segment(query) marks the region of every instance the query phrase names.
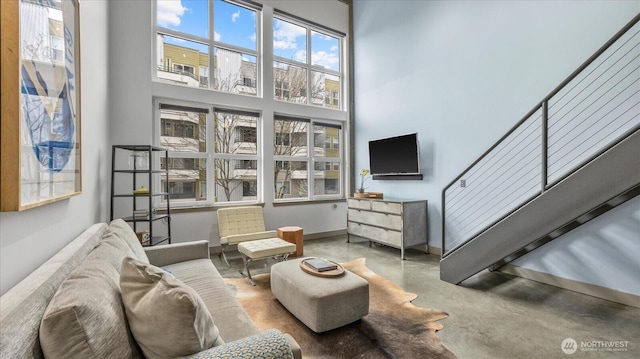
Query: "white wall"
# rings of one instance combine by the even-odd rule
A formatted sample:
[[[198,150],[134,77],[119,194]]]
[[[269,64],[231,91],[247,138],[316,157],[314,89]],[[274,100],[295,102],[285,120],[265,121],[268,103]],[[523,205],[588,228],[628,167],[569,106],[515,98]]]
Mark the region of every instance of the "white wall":
[[[422,171],[425,177],[422,181],[370,181],[368,190],[381,192],[390,197],[429,199],[430,246],[441,247],[441,190],[476,159],[552,90],[640,11],[637,1],[376,1],[354,0],[355,84],[355,169],[368,168],[368,140],[412,132],[419,132]],[[640,264],[625,260],[627,253],[631,232],[625,229],[638,225],[632,211],[620,210],[603,215],[598,221],[566,235],[545,246],[545,251],[536,251],[520,259],[517,264],[560,276],[600,285],[607,283],[589,274],[599,270],[602,278],[609,278],[619,272],[638,273]],[[598,249],[603,258],[597,261],[584,257],[585,251],[574,252],[567,249],[580,241],[582,246],[594,245],[595,240],[585,241],[587,234],[603,232],[615,232],[616,236],[599,236]],[[564,262],[565,266],[551,266],[543,264],[552,252],[554,262]],[[635,279],[635,290],[626,285],[624,290],[640,295],[640,281]],[[611,285],[615,290],[623,286]]]
[[[178,86],[152,81],[152,70],[154,63],[154,42],[153,9],[151,1],[111,1],[109,7],[111,20],[109,63],[110,68],[111,122],[110,129],[113,144],[153,144],[154,116],[152,105],[153,97],[168,98],[241,108],[261,110],[265,124],[265,143],[273,143],[272,135],[269,131],[275,111],[283,113],[293,113],[298,110],[297,105],[258,98]],[[291,205],[274,207],[272,186],[265,186],[264,205],[266,226],[272,229],[286,225],[296,225],[304,228],[305,234],[322,233],[346,229],[346,207],[344,202],[338,204],[336,209],[329,203]],[[336,1],[321,1],[305,2],[304,6],[297,2],[272,0],[264,0],[264,14],[272,14],[274,5],[282,10],[318,23],[326,24],[339,31],[348,31],[348,6]],[[219,239],[215,212],[212,207],[188,212],[176,210],[172,211],[172,243],[206,239],[210,241],[212,246],[219,245]],[[321,118],[346,122],[347,116],[345,111],[332,111],[331,118]],[[309,106],[307,116],[327,116],[326,110]],[[271,53],[272,44],[268,37],[263,44],[264,54]],[[265,89],[265,97],[272,96],[272,89]],[[269,173],[271,164],[266,162],[264,172]],[[265,77],[271,73],[269,67],[265,66]],[[272,26],[269,21],[266,26]],[[266,64],[272,63],[267,59]]]
[[[66,200],[21,212],[10,212],[0,213],[0,293],[3,294],[93,223],[107,220],[109,215],[108,205],[110,157],[107,138],[109,123],[107,54],[108,28],[107,1],[94,1],[80,1],[81,102],[82,178],[82,194]]]

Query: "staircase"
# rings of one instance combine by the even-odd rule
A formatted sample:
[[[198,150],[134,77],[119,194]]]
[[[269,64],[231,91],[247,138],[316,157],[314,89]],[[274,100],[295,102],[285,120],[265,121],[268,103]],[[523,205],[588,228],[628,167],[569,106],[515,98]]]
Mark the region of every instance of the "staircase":
[[[576,227],[640,194],[640,13],[537,105],[504,136],[449,184],[442,191],[443,231],[442,255],[440,266],[442,280],[457,284],[485,269],[495,269],[531,251]]]

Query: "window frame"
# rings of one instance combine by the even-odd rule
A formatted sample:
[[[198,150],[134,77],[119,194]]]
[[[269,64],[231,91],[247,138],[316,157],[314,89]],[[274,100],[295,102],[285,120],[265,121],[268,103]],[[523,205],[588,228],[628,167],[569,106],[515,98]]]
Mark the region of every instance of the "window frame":
[[[177,106],[180,107],[202,110],[203,114],[206,110],[205,133],[210,130],[209,125],[211,113],[210,109],[206,104],[189,102],[170,99],[154,99],[154,121],[153,125],[154,131],[154,144],[158,146],[162,147],[162,136],[175,137],[175,122],[173,119],[169,120],[171,124],[171,135],[164,135],[165,127],[162,122],[162,112],[161,105]],[[206,162],[206,170],[208,174],[210,163],[207,151],[201,152],[179,151],[172,150],[167,148],[168,161],[165,166],[169,167],[170,164],[177,159],[192,159]],[[200,206],[207,203],[209,198],[200,201],[196,199],[202,195],[202,188],[198,192],[194,187],[194,199],[187,201],[179,199],[171,198],[171,206],[175,208]],[[161,198],[155,198],[155,204],[160,205],[166,203],[166,199],[163,195]],[[158,176],[155,185],[161,188],[162,177]],[[205,188],[205,193],[207,196],[211,192],[209,188]],[[196,166],[194,161],[194,169],[201,170],[200,165]],[[209,144],[208,138],[211,138],[207,132],[207,148]],[[196,179],[193,183],[200,183],[201,179]],[[167,167],[168,173],[172,171]],[[170,178],[165,179],[170,183]],[[201,139],[195,138],[199,141]]]
[[[306,123],[306,142],[305,140],[306,151],[306,155],[278,155],[274,153],[273,159],[274,171],[277,167],[276,163],[281,161],[294,162],[305,162],[307,174],[306,181],[306,197],[298,197],[292,196],[289,192],[290,198],[277,198],[277,192],[274,188],[273,199],[274,203],[309,201],[317,200],[343,198],[345,193],[344,184],[345,171],[343,170],[345,161],[342,146],[335,150],[331,144],[330,148],[325,148],[328,139],[330,144],[337,142],[344,141],[344,127],[342,123],[338,121],[332,121],[309,119],[292,116],[276,115],[274,118],[274,133],[272,147],[277,145],[276,121],[298,121],[302,123]],[[324,171],[335,171],[336,164],[338,167],[338,181],[341,185],[337,194],[315,194],[315,183],[316,163],[324,161]],[[337,136],[328,136],[322,139],[322,146],[316,146],[315,139],[315,126],[320,126],[339,129]],[[326,156],[326,149],[338,151],[338,156],[334,157]],[[321,148],[325,156],[315,154],[317,148]],[[282,180],[275,179],[275,171],[274,176],[275,186]],[[289,191],[292,192],[292,184],[290,178],[289,183]],[[293,133],[301,133],[299,132],[288,132],[291,139]]]
[[[221,41],[215,40],[215,27],[214,16],[216,0],[207,0],[208,33],[207,38],[158,25],[158,12],[157,1],[153,1],[153,33],[156,40],[153,45],[154,51],[154,68],[152,81],[168,83],[193,88],[201,88],[213,91],[256,97],[262,97],[261,87],[262,71],[261,62],[263,58],[263,54],[261,42],[262,34],[262,5],[253,1],[231,0],[218,0],[255,12],[256,45],[255,49],[246,48]],[[157,39],[160,34],[206,46],[208,47],[207,81],[206,86],[202,86],[200,70],[202,66],[198,64],[198,74],[193,73],[198,79],[200,87],[174,83],[170,80],[166,80],[158,76],[159,67],[169,68],[165,62],[159,63],[159,47],[165,44]],[[217,49],[238,53],[242,56],[246,54],[252,56],[256,59],[255,68],[256,77],[254,81],[255,94],[251,94],[215,89],[219,81],[216,75],[216,53]],[[237,79],[243,86],[246,81],[245,74],[240,71]],[[170,69],[173,69],[175,61],[170,61]]]
[[[295,16],[274,9],[273,20],[278,20],[286,22],[305,28],[306,44],[306,57],[305,62],[297,61],[276,55],[275,52],[272,53],[274,62],[273,67],[274,77],[273,81],[274,85],[274,100],[278,101],[294,103],[335,110],[345,110],[341,107],[343,102],[339,98],[345,87],[344,82],[346,75],[345,67],[344,44],[346,40],[346,35],[318,25]],[[306,97],[305,102],[289,101],[277,96],[276,73],[279,68],[275,66],[275,62],[281,63],[290,67],[299,67],[304,69],[306,73],[306,89],[298,91]],[[318,65],[312,65],[312,34],[313,32],[338,39],[339,61],[338,71],[334,70]],[[313,92],[311,89],[314,77],[314,72],[337,77],[339,85],[338,88],[338,106],[335,106],[335,101],[330,91],[325,88],[322,92],[323,99],[317,104],[313,104]],[[272,21],[271,27],[272,31],[275,29]],[[294,91],[290,87],[288,91]]]
[[[152,95],[154,100],[159,99],[167,103],[185,104],[196,103],[195,107],[206,105],[211,112],[209,116],[213,116],[213,108],[219,107],[243,109],[261,109],[255,140],[263,145],[258,146],[259,155],[256,163],[261,169],[257,171],[258,195],[255,202],[313,202],[317,200],[335,200],[344,199],[349,190],[350,169],[348,164],[349,130],[349,110],[347,106],[349,95],[348,54],[347,45],[350,35],[324,27],[320,24],[281,11],[269,3],[255,5],[264,7],[264,11],[250,8],[251,0],[223,0],[230,3],[256,11],[256,50],[249,62],[255,62],[257,68],[255,84],[251,84],[248,78],[241,78],[243,85],[256,85],[256,95],[247,96],[241,93],[227,92],[214,89],[216,79],[214,62],[216,56],[209,56],[205,82],[202,78],[203,70],[197,67],[201,85],[207,81],[206,87],[188,86],[159,78],[154,67],[160,57],[157,53],[158,46],[162,46],[163,42],[158,40],[157,4],[153,0],[152,29],[150,40],[155,51],[148,61],[152,67]],[[273,117],[278,113],[288,113],[296,117],[313,117],[315,121],[336,123],[341,126],[339,149],[332,138],[332,151],[339,152],[338,156],[327,161],[326,166],[331,166],[331,171],[339,171],[338,184],[340,188],[339,193],[316,195],[314,185],[314,174],[315,162],[323,159],[310,157],[306,161],[307,171],[306,196],[275,200],[273,170],[276,157],[273,151]],[[291,92],[291,96],[311,96],[309,79],[319,72],[335,76],[332,84],[326,86],[328,105],[310,104],[310,97],[306,104],[277,100],[275,96],[275,78],[272,73],[274,61],[297,67],[304,67],[307,74],[307,85],[304,93],[295,94]],[[273,44],[265,43],[264,39],[273,39],[268,34],[274,30],[273,19],[278,19],[303,25],[306,29],[307,59],[305,64],[274,56]],[[336,37],[339,41],[340,71],[336,72],[319,65],[310,65],[312,41],[318,44],[317,38],[311,39],[311,31]],[[213,54],[217,48],[244,53],[250,50],[215,41],[213,35],[215,30],[213,6],[208,6],[209,39],[202,39],[179,31],[173,32],[160,27],[163,34],[207,45],[209,54]],[[207,201],[196,201],[191,207],[214,207],[241,202],[216,202],[213,174],[214,160],[208,157],[201,165],[206,164],[206,186],[195,190],[207,196]],[[305,135],[310,154],[314,152],[313,126]],[[213,121],[208,117],[206,134],[209,145],[212,140]],[[331,90],[337,90],[341,108],[336,108],[333,104]],[[172,202],[172,207],[190,207],[181,203]],[[295,193],[298,189],[295,184],[290,184],[289,191]],[[253,76],[253,73],[240,70],[239,74]],[[290,133],[287,141],[297,141]],[[286,160],[300,161],[300,156]],[[154,129],[159,143],[159,130]],[[167,66],[172,66],[172,61],[165,61]],[[161,126],[157,120],[152,126]],[[324,176],[318,178],[325,181],[328,177]],[[287,91],[293,91],[290,85]],[[205,131],[199,131],[202,137]],[[278,6],[288,7],[283,3]],[[209,149],[206,156],[211,156]],[[205,141],[200,137],[198,141]]]
[[[262,117],[260,112],[253,110],[238,110],[216,107],[210,104],[163,98],[154,98],[154,143],[161,147],[164,127],[162,123],[162,105],[178,106],[180,107],[207,110],[205,124],[206,144],[204,152],[175,151],[168,149],[169,164],[173,161],[182,159],[193,160],[197,159],[206,163],[205,174],[206,185],[203,190],[201,178],[196,180],[199,184],[199,191],[194,188],[194,193],[196,197],[192,200],[183,200],[171,199],[172,208],[183,208],[209,206],[218,206],[231,204],[258,203],[262,201],[262,162],[261,164]],[[256,149],[254,154],[215,153],[216,138],[215,117],[216,113],[226,111],[255,115],[256,125],[255,132]],[[250,169],[255,171],[255,179],[250,179],[256,181],[256,194],[255,199],[232,200],[220,201],[216,198],[217,193],[216,174],[216,160],[245,161],[255,161],[257,167]],[[237,136],[244,131],[248,126],[237,126],[238,133],[232,135],[230,140],[236,142],[240,141]],[[165,197],[156,199],[156,204],[161,204],[166,201]],[[197,196],[207,195],[205,200],[196,200]],[[201,166],[194,162],[194,169],[202,170]],[[236,190],[243,194],[243,185],[241,184]],[[158,176],[156,186],[160,186],[162,179]],[[242,182],[248,181],[245,179],[237,179]],[[171,120],[173,130],[174,120]],[[237,170],[232,164],[232,170]]]

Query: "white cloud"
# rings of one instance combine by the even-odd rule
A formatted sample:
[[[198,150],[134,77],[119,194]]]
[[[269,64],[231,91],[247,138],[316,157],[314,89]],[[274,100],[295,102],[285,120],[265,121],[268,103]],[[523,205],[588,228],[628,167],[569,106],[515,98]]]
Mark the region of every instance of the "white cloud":
[[[333,46],[330,48],[330,52],[331,51],[333,52],[338,51],[338,46]]]
[[[306,30],[303,28],[284,21],[276,21],[276,27],[274,31],[274,49],[296,49],[297,47],[296,38],[300,36],[306,36]]]
[[[240,16],[240,11],[236,11],[238,12],[233,13],[231,19],[232,22],[236,22],[236,21]]]
[[[251,41],[255,43],[256,41],[256,33],[252,33],[254,34],[251,34],[249,38],[250,38]]]
[[[214,32],[214,40],[216,41],[220,41],[221,37],[221,34],[215,31]]]
[[[312,52],[312,64],[319,65],[331,69],[331,68],[336,69],[337,66],[333,66],[339,64],[339,57],[334,53],[328,53],[324,51]]]
[[[188,8],[182,6],[181,0],[157,0],[157,22],[159,26],[168,27],[172,26],[176,27],[180,26],[181,18],[188,9]]]
[[[295,61],[304,62],[306,63],[306,50],[300,50],[296,51],[293,57],[293,58]]]

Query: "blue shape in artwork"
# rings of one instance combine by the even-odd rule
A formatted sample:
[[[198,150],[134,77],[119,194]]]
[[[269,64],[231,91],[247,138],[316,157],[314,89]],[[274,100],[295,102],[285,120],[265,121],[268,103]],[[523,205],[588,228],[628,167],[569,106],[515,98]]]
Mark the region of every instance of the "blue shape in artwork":
[[[55,111],[50,115],[45,108],[41,96],[47,96],[48,88],[36,69],[36,82],[32,78],[23,64],[22,69],[22,84],[21,88],[23,112],[26,128],[31,139],[32,147],[37,159],[44,167],[53,172],[59,172],[65,168],[68,163],[75,145],[75,140],[74,136],[75,130],[74,117],[71,110],[68,96],[67,84],[64,85],[59,95]]]

